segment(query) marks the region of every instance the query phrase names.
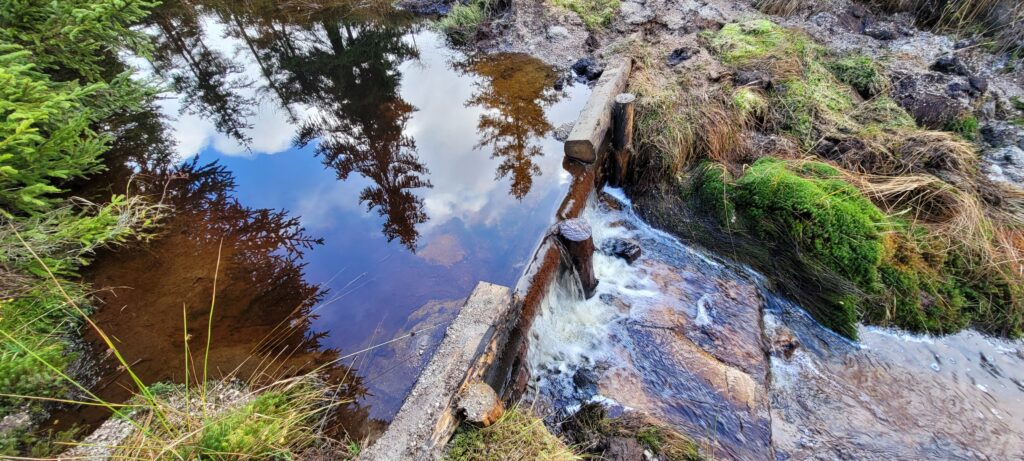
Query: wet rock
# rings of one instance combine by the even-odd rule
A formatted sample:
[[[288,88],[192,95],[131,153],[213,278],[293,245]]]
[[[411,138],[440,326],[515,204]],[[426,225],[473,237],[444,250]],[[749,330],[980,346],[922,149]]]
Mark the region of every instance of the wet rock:
[[[498,420],[504,412],[504,406],[491,386],[485,383],[477,382],[470,385],[460,397],[459,404],[459,408],[465,415],[466,420],[474,424],[484,427],[489,426]]]
[[[783,357],[786,359],[790,359],[795,351],[799,348],[800,342],[790,329],[785,327],[780,327],[775,329],[771,338],[771,354],[777,357]]]
[[[972,92],[971,86],[969,84],[960,82],[951,82],[947,87],[947,94],[952,97],[956,98],[968,95]]]
[[[691,58],[699,53],[699,49],[692,47],[681,47],[673,50],[667,57],[667,63],[671,68]]]
[[[625,1],[620,6],[620,16],[624,22],[628,24],[637,25],[643,24],[649,22],[654,19],[655,13],[650,9],[641,3],[632,1]]]
[[[615,238],[603,242],[601,246],[601,251],[608,255],[618,257],[626,261],[631,264],[637,260],[641,255],[641,247],[637,241],[632,239]]]
[[[766,89],[771,86],[771,76],[767,72],[754,70],[750,71],[742,70],[737,72],[734,78],[734,83],[738,86],[754,86]]]
[[[573,123],[565,123],[553,129],[553,137],[557,140],[561,142],[565,142],[569,136],[573,127]]]
[[[981,127],[980,131],[983,141],[990,146],[995,148],[1014,146],[1024,149],[1024,130],[1012,124],[1002,121],[994,121],[985,124]]]
[[[1007,147],[994,149],[984,154],[984,158],[988,164],[986,169],[988,173],[989,178],[995,181],[1010,183],[1024,188],[1024,150],[1017,146],[1009,146]]]
[[[645,461],[644,447],[634,438],[620,437],[612,437],[608,439],[608,447],[605,451],[603,458],[608,460],[625,461]]]
[[[893,24],[884,22],[877,22],[864,27],[863,34],[878,40],[889,41],[896,39],[899,35],[897,28]]]
[[[595,80],[603,74],[604,69],[602,65],[601,65],[591,58],[581,58],[573,64],[572,69],[575,73],[586,81],[590,81]]]
[[[599,377],[595,370],[589,369],[580,369],[575,372],[572,379],[577,392],[582,398],[587,399],[598,394],[598,385]]]
[[[946,55],[938,58],[930,67],[930,69],[939,72],[950,74],[965,76],[969,75],[970,71],[960,58],[954,55]]]
[[[1010,130],[1008,130],[1004,127],[996,124],[987,124],[982,126],[979,130],[983,141],[991,147],[1005,147],[1010,135]]]

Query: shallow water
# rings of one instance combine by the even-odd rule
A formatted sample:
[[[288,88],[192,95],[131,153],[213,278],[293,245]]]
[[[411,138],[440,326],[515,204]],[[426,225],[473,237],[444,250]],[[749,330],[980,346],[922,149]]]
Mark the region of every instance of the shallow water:
[[[173,87],[147,120],[137,122],[138,136],[116,146],[110,170],[81,188],[94,196],[131,189],[150,193],[176,208],[154,241],[100,255],[83,277],[100,288],[102,306],[94,317],[145,381],[182,380],[185,368],[185,323],[194,355],[206,345],[206,324],[216,284],[209,369],[220,375],[286,374],[332,363],[331,373],[350,382],[351,394],[359,399],[354,417],[382,421],[390,420],[448,323],[478,280],[513,285],[550,221],[569,180],[552,128],[574,120],[590,90],[581,84],[554,90],[557,75],[551,67],[524,55],[468,56],[452,50],[426,25],[400,13],[332,8],[291,10],[264,2],[210,2],[169,2],[158,10],[148,28],[158,45],[152,59],[130,58],[141,78],[159,76]],[[128,378],[108,357],[102,361],[95,388],[109,401],[127,397]],[[61,416],[62,424],[97,422],[102,412],[77,409]],[[418,331],[417,335],[364,352],[360,351]],[[93,348],[102,357],[98,339],[91,337]]]
[[[582,301],[574,278],[566,274],[548,292],[531,331],[530,357],[536,403],[556,421],[586,402],[602,402],[615,414],[629,410],[645,413],[689,435],[714,459],[1024,459],[1024,342],[995,339],[970,331],[942,338],[912,335],[871,327],[860,327],[860,342],[851,342],[822,327],[797,305],[766,290],[758,274],[704,254],[645,224],[635,215],[621,191],[613,190],[590,203],[584,217],[593,225],[596,246],[616,238],[632,239],[642,245],[642,257],[631,265],[611,255],[594,254],[595,271],[600,281],[596,297]]]

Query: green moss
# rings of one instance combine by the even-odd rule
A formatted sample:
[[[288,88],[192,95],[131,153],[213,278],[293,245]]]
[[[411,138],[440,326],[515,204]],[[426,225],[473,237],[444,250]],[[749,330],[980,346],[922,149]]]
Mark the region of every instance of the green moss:
[[[732,102],[734,107],[738,110],[746,117],[762,117],[767,112],[768,106],[767,98],[759,92],[751,88],[743,87],[735,90],[732,95]]]
[[[828,62],[827,67],[839,81],[853,87],[863,97],[867,99],[878,95],[886,88],[888,80],[882,67],[870,57],[862,54],[853,54]]]
[[[947,128],[947,130],[956,133],[965,139],[973,141],[973,140],[977,139],[979,128],[979,122],[977,118],[972,116],[964,116],[952,122]]]
[[[852,126],[849,117],[856,107],[850,91],[840,83],[825,65],[827,55],[825,49],[815,43],[802,33],[785,29],[765,19],[746,22],[728,24],[716,33],[707,35],[709,43],[723,62],[740,69],[752,68],[770,71],[775,83],[768,97],[768,106],[771,110],[774,123],[800,140],[804,148],[810,148],[820,137],[820,131]]]
[[[883,254],[881,231],[885,231],[886,219],[879,209],[849,184],[839,178],[837,171],[822,163],[808,162],[794,168],[782,161],[770,158],[762,158],[753,164],[735,184],[734,200],[748,219],[756,223],[758,229],[765,234],[783,233],[834,271],[848,278],[860,287],[873,287],[879,280],[877,269]]]
[[[288,391],[272,391],[260,395],[250,402],[210,421],[206,422],[195,448],[201,459],[290,459],[294,457],[295,448],[302,448],[295,440],[304,437],[312,439],[304,426],[306,422],[301,415],[304,411],[301,405],[296,409],[296,394]]]
[[[583,21],[590,30],[597,30],[602,28],[611,22],[619,8],[620,0],[551,0],[554,5],[571,11],[577,14]]]
[[[798,36],[768,20],[760,19],[751,21],[727,24],[716,33],[707,35],[710,43],[723,61],[728,64],[743,66],[749,64],[753,61],[772,57],[784,59],[803,56],[807,51],[819,48],[803,36]]]
[[[700,165],[695,173],[693,186],[694,196],[697,200],[696,204],[702,209],[710,213],[723,224],[727,226],[735,222],[735,208],[730,197],[730,185],[732,178],[724,166],[713,162],[705,162]]]

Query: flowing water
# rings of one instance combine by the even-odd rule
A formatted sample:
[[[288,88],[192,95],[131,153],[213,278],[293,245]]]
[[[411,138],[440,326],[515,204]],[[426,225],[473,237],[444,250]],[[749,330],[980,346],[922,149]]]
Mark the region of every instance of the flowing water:
[[[98,199],[125,190],[148,193],[175,208],[153,241],[101,254],[83,277],[99,288],[100,307],[93,319],[111,336],[136,373],[148,382],[184,379],[186,336],[194,357],[201,357],[212,303],[213,315],[209,370],[219,376],[283,375],[329,364],[328,372],[345,383],[358,405],[348,409],[351,427],[378,427],[391,418],[464,299],[479,280],[513,285],[552,218],[571,176],[562,167],[561,144],[552,138],[553,128],[574,120],[590,91],[584,84],[555,85],[561,74],[527,55],[468,56],[453,50],[423,22],[391,9],[356,9],[348,1],[289,8],[287,1],[218,2],[165,1],[145,28],[157,45],[151,58],[127,57],[140,78],[160,77],[171,89],[146,116],[133,120],[114,147],[108,171],[80,188]],[[94,336],[87,338],[100,361],[94,389],[108,401],[123,401],[131,383]],[[77,408],[57,416],[60,425],[94,424],[106,415],[101,409]]]
[[[591,202],[584,216],[593,227],[597,247],[619,239],[635,240],[642,248],[642,256],[634,263],[598,251],[593,261],[599,282],[596,296],[584,301],[574,277],[566,273],[550,288],[531,331],[529,354],[536,403],[557,421],[586,402],[601,402],[614,414],[637,410],[688,434],[716,459],[865,459],[869,460],[972,459],[1024,459],[1024,342],[995,339],[970,331],[942,338],[910,335],[872,327],[860,327],[860,341],[853,343],[820,326],[797,305],[768,291],[757,274],[740,266],[710,257],[643,223],[619,190],[610,190]]]

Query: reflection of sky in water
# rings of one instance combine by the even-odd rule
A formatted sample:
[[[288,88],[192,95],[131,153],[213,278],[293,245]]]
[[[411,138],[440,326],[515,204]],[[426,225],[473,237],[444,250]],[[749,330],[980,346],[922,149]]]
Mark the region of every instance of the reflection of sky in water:
[[[256,84],[244,90],[260,100],[247,135],[251,137],[250,150],[217,131],[213,123],[199,116],[179,113],[181,101],[171,97],[160,102],[161,110],[174,119],[170,122],[182,158],[199,153],[203,161],[218,160],[236,175],[238,200],[249,207],[283,209],[298,217],[311,235],[325,238],[325,244],[306,253],[306,282],[331,288],[326,300],[316,309],[321,318],[314,322],[314,330],[330,332],[322,345],[349,351],[387,340],[403,327],[411,313],[429,301],[464,298],[479,280],[512,285],[549,222],[569,178],[561,167],[561,144],[550,137],[537,141],[545,154],[532,159],[541,169],[529,193],[519,200],[510,195],[509,178],[495,179],[495,169],[502,160],[491,158],[491,146],[473,149],[478,143],[477,124],[484,109],[464,106],[475,92],[476,78],[453,69],[453,60],[465,57],[444,48],[440,37],[428,31],[404,38],[419,48],[420,58],[402,63],[400,97],[415,107],[404,133],[415,138],[419,160],[427,169],[432,188],[413,189],[413,193],[422,198],[429,220],[417,226],[420,235],[415,255],[396,240],[389,243],[381,231],[382,218],[359,203],[359,192],[371,183],[357,172],[343,182],[314,155],[315,144],[300,148],[292,147],[297,127],[275,98],[260,88],[261,74],[245,48],[227,36],[222,25],[206,20],[207,45],[244,65],[245,75]],[[589,90],[580,86],[568,87],[566,96],[546,109],[552,127],[574,120]],[[301,119],[315,109],[292,104]]]

